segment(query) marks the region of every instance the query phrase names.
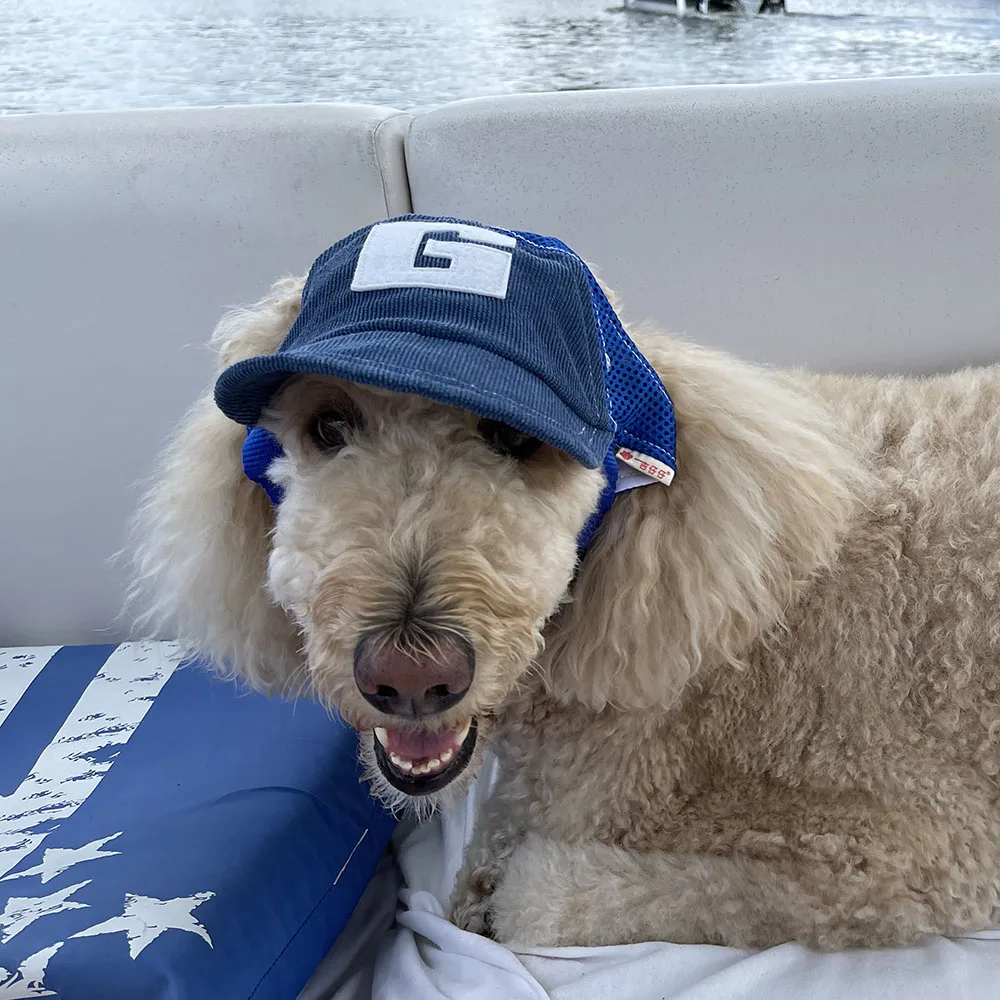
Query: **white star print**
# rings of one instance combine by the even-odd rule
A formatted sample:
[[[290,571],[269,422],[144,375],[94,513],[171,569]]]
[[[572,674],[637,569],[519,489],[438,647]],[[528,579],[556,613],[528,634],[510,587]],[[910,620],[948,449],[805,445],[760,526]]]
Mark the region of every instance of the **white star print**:
[[[34,997],[57,996],[55,992],[47,989],[44,984],[44,978],[48,962],[65,943],[61,941],[39,951],[25,959],[16,972],[12,973],[0,966],[0,999],[5,1000],[23,1000]]]
[[[76,849],[54,848],[45,850],[42,860],[39,864],[32,868],[4,876],[0,881],[5,881],[39,874],[43,885],[75,865],[84,862],[117,855],[122,852],[100,850],[104,845],[120,836],[121,831],[110,836],[96,840]]]
[[[91,879],[57,891],[48,896],[32,898],[18,897],[10,897],[0,917],[0,943],[5,944],[36,920],[44,916],[79,908],[86,908],[89,904],[67,900],[69,896],[90,883]]]
[[[72,937],[84,937],[125,931],[128,939],[130,955],[133,960],[161,934],[170,929],[181,930],[196,934],[213,947],[211,939],[205,927],[193,917],[193,910],[207,900],[215,896],[214,892],[201,892],[192,896],[165,900],[140,895],[126,894],[123,914],[72,935]]]

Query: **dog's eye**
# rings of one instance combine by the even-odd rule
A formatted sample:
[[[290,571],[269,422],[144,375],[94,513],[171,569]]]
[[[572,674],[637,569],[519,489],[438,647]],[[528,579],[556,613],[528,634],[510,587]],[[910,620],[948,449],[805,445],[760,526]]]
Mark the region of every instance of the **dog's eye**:
[[[333,411],[329,411],[320,414],[314,418],[309,428],[309,435],[315,445],[323,452],[334,452],[342,448],[346,443],[345,434],[350,425],[348,421],[343,414]]]
[[[524,433],[498,421],[483,418],[478,425],[478,430],[483,439],[492,450],[499,454],[521,460],[527,459],[541,447],[542,442],[537,438]]]

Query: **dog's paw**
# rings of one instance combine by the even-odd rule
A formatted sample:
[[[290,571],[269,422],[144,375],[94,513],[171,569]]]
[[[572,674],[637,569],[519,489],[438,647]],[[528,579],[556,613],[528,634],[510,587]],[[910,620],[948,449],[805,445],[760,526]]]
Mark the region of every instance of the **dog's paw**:
[[[696,910],[685,897],[672,902],[671,889],[679,887],[674,875],[682,863],[676,856],[645,857],[615,846],[595,842],[567,843],[529,834],[512,854],[504,877],[492,895],[489,912],[496,940],[512,948],[612,945],[647,940],[701,941],[700,931],[689,926]]]
[[[493,891],[485,918],[496,941],[512,947],[536,947],[572,944],[579,929],[573,911],[573,890],[566,876],[571,866],[572,847],[532,834],[527,836],[511,855],[503,879]]]
[[[492,900],[491,896],[466,896],[459,900],[453,900],[450,915],[451,922],[460,929],[475,934],[490,938],[494,936],[490,909]]]
[[[451,898],[450,911],[450,920],[460,929],[489,938],[494,937],[491,911],[492,899],[500,873],[492,865],[461,872]]]

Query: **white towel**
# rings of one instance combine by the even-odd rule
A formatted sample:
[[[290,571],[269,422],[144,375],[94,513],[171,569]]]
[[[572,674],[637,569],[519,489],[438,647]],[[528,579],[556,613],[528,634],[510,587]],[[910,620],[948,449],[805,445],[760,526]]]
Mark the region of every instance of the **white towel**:
[[[445,909],[464,848],[494,773],[485,770],[467,799],[455,809],[418,828],[402,828],[394,848],[402,879],[395,924],[392,928],[367,926],[363,932],[383,937],[373,964],[372,1000],[652,1000],[926,1000],[1000,1000],[1000,930],[985,931],[955,939],[931,938],[912,948],[820,954],[793,943],[758,951],[719,947],[655,943],[596,948],[540,948],[514,953],[493,942],[457,929],[445,919]],[[309,1000],[356,1000],[360,993],[309,993]]]

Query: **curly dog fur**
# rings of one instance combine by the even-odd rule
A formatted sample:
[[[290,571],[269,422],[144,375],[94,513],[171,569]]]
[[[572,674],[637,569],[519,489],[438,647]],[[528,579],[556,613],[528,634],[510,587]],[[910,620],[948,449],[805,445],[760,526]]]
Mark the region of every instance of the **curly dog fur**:
[[[672,394],[677,415],[679,473],[675,483],[620,494],[585,559],[577,566],[575,539],[599,496],[601,477],[547,446],[521,464],[485,448],[473,415],[425,400],[328,379],[295,378],[284,386],[265,416],[287,453],[271,470],[286,492],[278,512],[240,470],[244,429],[225,418],[206,395],[190,413],[167,450],[139,514],[136,591],[149,597],[148,620],[260,686],[313,695],[337,707],[358,730],[376,794],[421,813],[463,791],[487,741],[500,758],[501,778],[472,843],[453,898],[453,919],[462,926],[514,944],[593,945],[657,939],[757,947],[796,939],[824,949],[908,943],[923,935],[980,929],[995,918],[1000,890],[1000,368],[985,368],[925,379],[844,377],[768,371],[674,338],[641,331],[633,336]],[[375,762],[372,730],[388,723],[357,691],[352,657],[360,636],[374,631],[388,642],[432,656],[443,635],[462,634],[476,649],[475,681],[459,704],[418,725],[455,730],[475,716],[480,738],[471,765],[444,790],[409,800],[386,781]],[[288,279],[256,306],[227,315],[213,335],[221,365],[276,349],[297,313],[302,281]],[[359,413],[358,427],[333,459],[312,449],[304,427],[331,399]]]

